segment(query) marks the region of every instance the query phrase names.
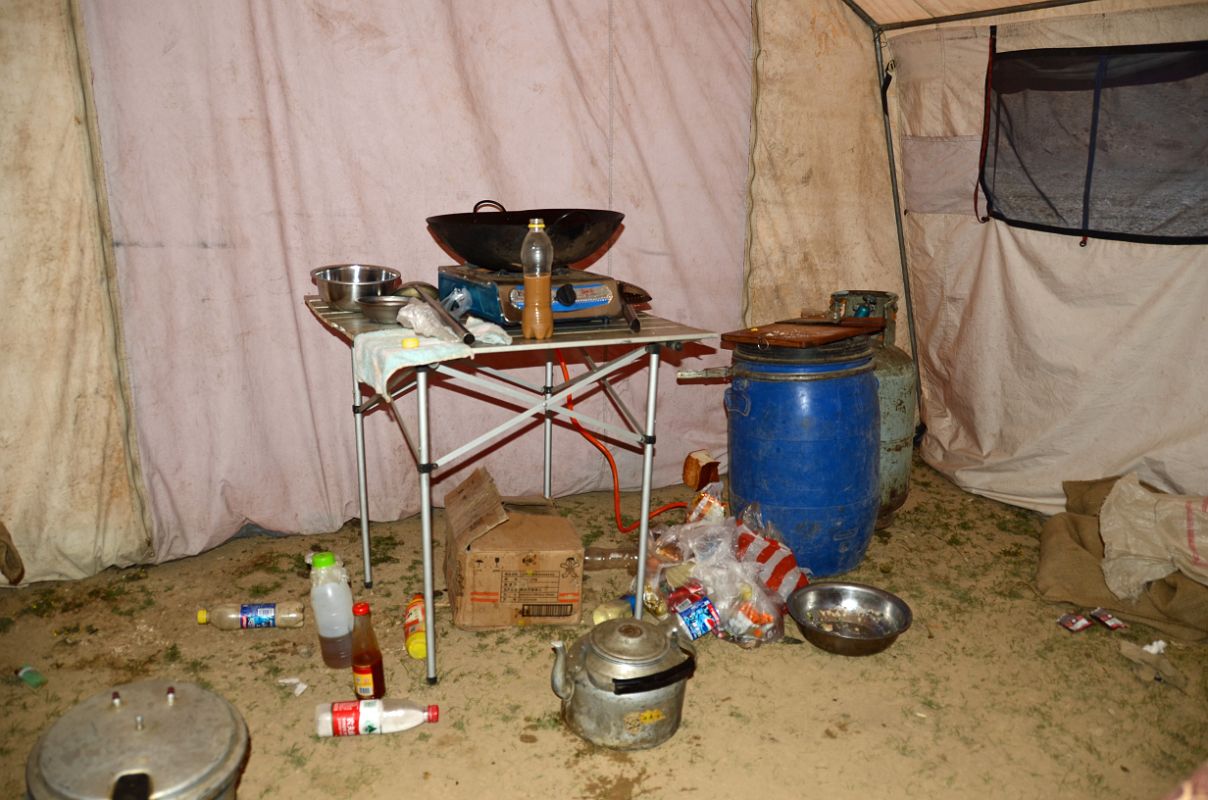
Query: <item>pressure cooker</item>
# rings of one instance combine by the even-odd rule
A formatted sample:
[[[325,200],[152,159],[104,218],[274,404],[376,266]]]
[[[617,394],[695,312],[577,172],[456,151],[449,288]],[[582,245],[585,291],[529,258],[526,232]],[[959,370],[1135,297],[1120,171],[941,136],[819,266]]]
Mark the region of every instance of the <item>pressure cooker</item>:
[[[193,683],[149,680],[120,686],[97,693],[69,710],[42,735],[29,754],[26,772],[28,798],[36,800],[234,800],[238,782],[250,750],[247,725],[237,710],[223,698]]]

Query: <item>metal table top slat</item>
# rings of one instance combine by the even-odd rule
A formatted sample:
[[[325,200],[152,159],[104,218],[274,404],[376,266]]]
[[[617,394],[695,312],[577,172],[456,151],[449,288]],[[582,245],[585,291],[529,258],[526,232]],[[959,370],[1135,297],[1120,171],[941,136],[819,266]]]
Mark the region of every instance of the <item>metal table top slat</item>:
[[[631,332],[624,320],[556,326],[552,338],[544,340],[528,340],[516,337],[510,345],[472,344],[473,355],[534,350],[681,341],[694,341],[719,337],[719,333],[691,327],[640,311],[641,329],[638,333]],[[333,307],[316,295],[305,296],[305,303],[315,316],[326,326],[351,342],[358,334],[401,327],[396,324],[373,322],[357,311],[345,311]]]

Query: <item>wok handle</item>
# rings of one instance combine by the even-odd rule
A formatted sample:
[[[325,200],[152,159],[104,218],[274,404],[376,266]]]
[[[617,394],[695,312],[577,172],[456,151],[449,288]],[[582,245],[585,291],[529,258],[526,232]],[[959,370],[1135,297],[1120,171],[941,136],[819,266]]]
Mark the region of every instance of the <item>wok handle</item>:
[[[460,320],[452,316],[448,309],[437,299],[431,296],[438,291],[429,284],[422,282],[409,282],[402,285],[401,289],[415,289],[419,298],[434,310],[443,323],[453,330],[466,345],[473,345],[475,337]]]
[[[502,204],[495,200],[485,199],[476,203],[473,208],[473,213],[477,214],[482,206],[493,206],[502,212],[506,212],[506,210]]]
[[[661,689],[693,676],[696,664],[695,658],[691,653],[686,653],[686,659],[678,664],[663,671],[649,675],[633,678],[613,679],[613,693],[617,695],[633,694]]]
[[[621,302],[621,310],[631,332],[636,333],[640,332],[641,324],[636,312],[630,303],[622,299]]]

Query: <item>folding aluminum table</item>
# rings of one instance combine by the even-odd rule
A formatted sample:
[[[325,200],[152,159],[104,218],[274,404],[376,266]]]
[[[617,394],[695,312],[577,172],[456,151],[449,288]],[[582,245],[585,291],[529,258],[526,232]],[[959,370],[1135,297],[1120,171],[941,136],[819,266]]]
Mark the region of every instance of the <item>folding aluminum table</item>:
[[[427,679],[433,684],[437,682],[435,622],[433,615],[433,563],[431,482],[437,469],[448,465],[508,432],[537,418],[543,419],[544,445],[543,493],[552,498],[552,435],[554,415],[576,420],[584,429],[643,447],[643,455],[637,585],[644,585],[655,431],[657,380],[661,348],[681,349],[684,343],[718,337],[717,333],[691,327],[644,313],[639,314],[640,330],[634,333],[623,320],[558,326],[549,340],[514,339],[509,345],[472,344],[468,356],[453,360],[414,364],[390,376],[386,392],[375,389],[367,401],[362,392],[363,379],[353,361],[353,405],[365,587],[372,587],[368,501],[364,438],[364,415],[381,404],[389,408],[416,462],[419,473],[427,652]],[[488,431],[437,458],[431,453],[429,416],[429,388],[431,376],[438,375],[453,389],[471,388],[484,398],[520,404],[523,409]],[[357,335],[383,330],[400,329],[398,325],[375,323],[358,312],[336,309],[315,295],[304,298],[315,317],[353,348]],[[648,382],[644,423],[640,423],[613,390],[608,378],[641,359],[646,356]],[[567,398],[597,383],[625,417],[628,427],[611,424],[566,407]],[[484,364],[488,357],[534,350],[544,355],[544,384],[535,385]],[[581,350],[589,370],[562,383],[554,383],[553,361],[555,349]],[[417,437],[412,438],[394,401],[413,389],[417,400]],[[586,352],[587,348],[626,348],[626,352],[603,363],[596,364]],[[465,368],[468,360],[476,362],[473,372]],[[643,610],[640,603],[635,612],[640,619]]]

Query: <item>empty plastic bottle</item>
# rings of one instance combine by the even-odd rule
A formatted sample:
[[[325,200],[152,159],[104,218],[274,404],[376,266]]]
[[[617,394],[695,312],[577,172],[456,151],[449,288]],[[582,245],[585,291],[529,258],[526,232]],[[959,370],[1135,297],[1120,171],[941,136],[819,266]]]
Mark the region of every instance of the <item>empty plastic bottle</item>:
[[[437,705],[424,705],[401,699],[378,699],[344,701],[317,705],[315,714],[316,734],[320,737],[349,736],[400,732],[427,723],[436,723],[439,719],[439,709]]]
[[[608,569],[625,569],[631,574],[636,574],[638,555],[636,548],[622,547],[588,547],[584,554],[584,569],[590,571]]]
[[[310,596],[314,623],[318,630],[321,652],[325,664],[330,668],[347,669],[352,663],[353,600],[347,572],[331,552],[319,552],[312,557],[311,583],[312,587]]]
[[[293,601],[278,603],[265,603],[243,604],[229,603],[216,605],[209,609],[199,609],[196,616],[198,624],[209,624],[222,630],[234,630],[271,627],[292,628],[301,627],[304,622],[304,611],[301,603]]]

